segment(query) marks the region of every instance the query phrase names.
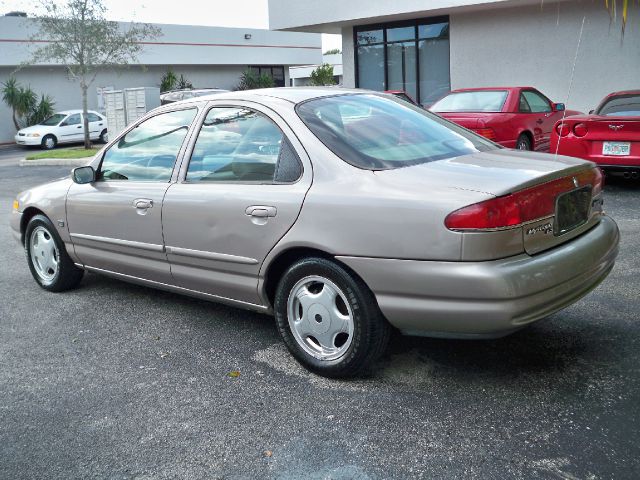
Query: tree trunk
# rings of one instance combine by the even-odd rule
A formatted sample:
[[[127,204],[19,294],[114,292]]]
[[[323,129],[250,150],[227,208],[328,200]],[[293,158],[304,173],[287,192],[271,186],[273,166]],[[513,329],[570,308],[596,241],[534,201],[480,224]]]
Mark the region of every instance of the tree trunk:
[[[91,149],[91,144],[89,128],[88,113],[88,106],[87,93],[88,87],[85,82],[83,77],[81,82],[82,98],[83,119],[84,139],[84,149]]]
[[[21,130],[16,117],[16,112],[14,108],[12,108],[12,117],[14,125],[17,131]]]

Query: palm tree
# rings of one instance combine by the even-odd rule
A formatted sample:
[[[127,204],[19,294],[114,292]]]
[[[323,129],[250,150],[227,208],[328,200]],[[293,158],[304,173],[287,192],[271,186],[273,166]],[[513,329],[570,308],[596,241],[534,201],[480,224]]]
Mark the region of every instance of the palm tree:
[[[37,102],[37,96],[30,87],[23,87],[19,85],[15,77],[10,77],[7,81],[3,83],[2,94],[3,101],[12,109],[12,117],[14,125],[17,131],[21,128],[18,118],[27,117],[33,110],[36,106]]]

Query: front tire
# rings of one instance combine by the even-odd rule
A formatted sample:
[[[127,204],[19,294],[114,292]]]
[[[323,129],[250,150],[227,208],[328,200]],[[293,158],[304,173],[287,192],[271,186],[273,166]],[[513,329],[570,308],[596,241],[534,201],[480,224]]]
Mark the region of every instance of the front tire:
[[[51,221],[45,215],[36,215],[29,222],[25,231],[24,243],[27,260],[32,276],[43,289],[54,292],[59,292],[75,288],[81,281],[84,271],[76,267],[67,252],[63,243]]]
[[[276,291],[274,306],[277,328],[283,341],[293,356],[304,366],[314,372],[327,377],[342,378],[355,376],[373,364],[384,352],[388,343],[391,328],[379,309],[375,297],[363,281],[338,264],[323,258],[306,258],[293,264],[283,276]]]
[[[57,144],[57,140],[55,136],[53,135],[49,134],[44,136],[41,143],[41,148],[46,150],[50,150],[55,148]]]

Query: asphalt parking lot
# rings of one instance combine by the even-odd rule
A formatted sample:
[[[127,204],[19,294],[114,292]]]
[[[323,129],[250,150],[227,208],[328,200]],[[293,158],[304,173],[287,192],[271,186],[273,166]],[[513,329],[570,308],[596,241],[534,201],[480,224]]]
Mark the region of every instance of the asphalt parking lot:
[[[21,248],[12,239],[7,225],[12,198],[21,189],[67,174],[69,167],[17,167],[13,149],[0,150],[0,268],[0,479],[41,479],[109,478],[114,479],[353,479],[464,478],[635,479],[640,477],[640,183],[613,179],[606,188],[605,207],[622,229],[621,255],[612,274],[599,288],[573,306],[505,339],[489,341],[460,341],[397,337],[372,376],[353,381],[333,381],[311,375],[294,362],[280,343],[271,317],[123,283],[95,275],[86,275],[79,290],[57,295],[42,291],[31,278]]]

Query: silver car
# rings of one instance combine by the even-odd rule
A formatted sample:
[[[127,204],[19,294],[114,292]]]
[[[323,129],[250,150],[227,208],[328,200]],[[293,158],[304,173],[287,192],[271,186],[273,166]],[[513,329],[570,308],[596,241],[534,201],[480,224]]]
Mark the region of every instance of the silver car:
[[[483,338],[507,335],[571,304],[596,287],[611,271],[618,251],[619,233],[615,222],[603,213],[602,176],[593,163],[574,159],[505,149],[437,116],[387,94],[358,90],[287,88],[228,93],[159,107],[115,138],[87,166],[74,169],[72,176],[22,192],[14,203],[11,227],[26,250],[28,265],[38,285],[54,293],[79,286],[84,270],[275,315],[277,329],[288,349],[306,367],[322,375],[340,377],[358,374],[384,352],[392,327],[406,334],[458,338]]]

